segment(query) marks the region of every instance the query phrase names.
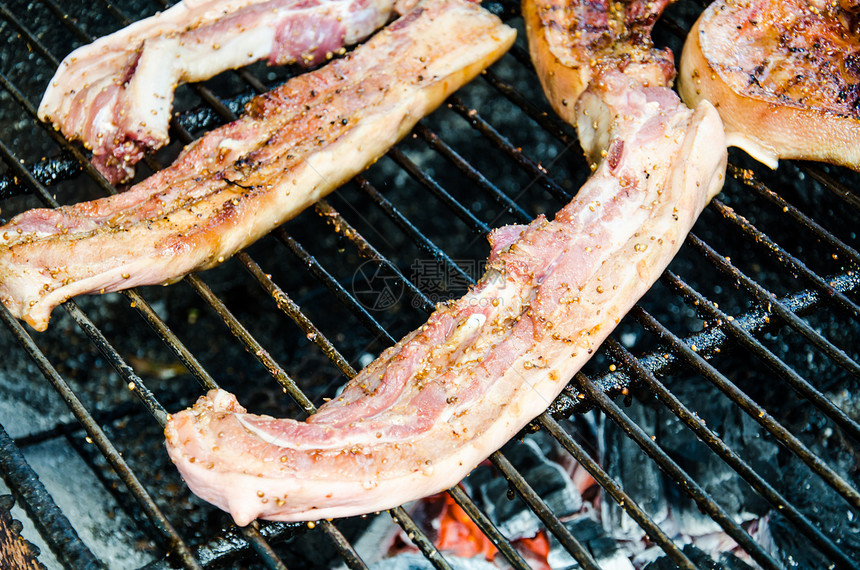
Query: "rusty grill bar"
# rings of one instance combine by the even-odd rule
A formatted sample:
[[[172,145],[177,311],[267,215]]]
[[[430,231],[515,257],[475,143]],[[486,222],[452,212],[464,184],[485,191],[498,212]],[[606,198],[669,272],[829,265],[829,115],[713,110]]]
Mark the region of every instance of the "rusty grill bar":
[[[240,347],[257,362],[249,374],[268,375],[295,404],[285,404],[297,418],[317,409],[307,383],[292,379],[290,362],[275,353],[274,342],[254,321],[274,312],[313,344],[300,349],[323,356],[330,375],[349,378],[357,372],[359,351],[344,339],[343,326],[364,327],[368,351],[377,352],[423,321],[433,308],[439,293],[409,274],[409,252],[401,256],[397,246],[426,257],[465,284],[476,277],[468,263],[482,258],[475,245],[492,226],[527,222],[541,209],[552,212],[569,199],[588,174],[573,131],[545,108],[521,37],[511,54],[422,123],[385,160],[336,193],[225,264],[243,267],[256,285],[237,300],[218,278],[241,279],[218,270],[188,277],[164,292],[145,287],[122,294],[183,369],[177,378],[195,378],[200,386],[164,387],[142,361],[131,362],[115,321],[91,314],[99,301],[68,301],[63,307],[81,340],[67,350],[94,351],[116,371],[108,400],[128,389],[137,402],[99,405],[84,384],[64,377],[68,355],[31,333],[0,306],[0,316],[20,355],[26,355],[64,401],[75,421],[58,417],[52,426],[12,439],[0,425],[2,476],[60,563],[74,568],[102,566],[24,459],[30,447],[46,441],[67,441],[103,482],[155,552],[151,567],[208,567],[241,558],[248,564],[284,569],[298,541],[320,533],[347,568],[366,568],[342,521],[320,521],[314,524],[255,523],[243,529],[228,525],[201,535],[181,526],[180,509],[166,502],[155,480],[144,479],[112,436],[116,422],[143,415],[149,425],[163,426],[168,412],[192,403],[195,395],[229,380],[229,373],[203,364],[212,358],[190,324],[198,320],[196,302],[181,298],[187,319],[159,316],[176,289],[190,287],[210,317],[231,332],[213,341]],[[659,468],[763,569],[782,566],[697,480],[614,400],[621,395],[657,401],[720,458],[836,567],[856,567],[859,555],[811,518],[805,505],[797,505],[697,415],[697,406],[675,395],[676,376],[694,375],[713,386],[818,477],[855,517],[860,506],[855,470],[847,477],[809,446],[808,434],[795,433],[753,396],[736,363],[752,355],[769,382],[782,382],[817,410],[822,423],[852,450],[860,434],[858,422],[820,387],[823,381],[773,347],[781,342],[799,343],[808,358],[849,391],[856,389],[860,372],[856,345],[831,338],[834,329],[857,331],[860,256],[854,231],[860,206],[854,173],[826,166],[788,163],[772,174],[733,152],[725,191],[709,206],[676,262],[600,350],[595,360],[531,426],[547,431],[679,568],[697,567],[686,551],[661,529],[636,495],[629,494],[561,421],[572,414],[594,408],[627,435]],[[32,148],[21,132],[36,130],[35,106],[41,95],[37,79],[29,82],[25,70],[37,66],[48,78],[68,49],[167,6],[167,2],[142,2],[123,8],[104,1],[72,16],[52,0],[30,4],[0,3],[0,33],[9,39],[0,54],[2,92],[0,154],[7,168],[0,179],[4,216],[38,204],[27,193],[49,207],[68,200],[73,184],[88,186],[89,198],[116,191],[91,168],[82,150],[43,125]],[[295,71],[254,68],[229,73],[229,80],[185,87],[184,108],[171,122],[173,138],[186,145],[202,130],[232,120],[245,101]],[[490,462],[582,568],[599,568],[592,551],[568,529],[503,453],[495,452]],[[395,313],[373,310],[360,300],[342,267],[362,262],[390,279],[406,296]],[[528,568],[527,562],[462,487],[448,491],[513,568]],[[436,569],[452,566],[402,507],[388,513]],[[695,9],[685,5],[669,14],[656,32],[677,51]],[[517,26],[516,2],[484,2]],[[420,210],[431,207],[433,220],[422,219],[408,201],[420,192]],[[722,238],[745,257],[736,263],[725,254]],[[336,327],[324,313],[328,298],[338,314]],[[450,243],[446,234],[463,233],[466,246]],[[636,331],[637,345],[623,342],[622,331]],[[161,168],[162,154],[146,161],[151,171]],[[815,211],[817,199],[842,212]],[[81,429],[99,455],[80,445]],[[475,146],[451,140],[452,129]],[[453,177],[463,180],[456,189],[441,181]],[[800,178],[797,192],[785,178]],[[490,104],[503,106],[508,114],[493,111]],[[485,207],[496,215],[482,218]]]

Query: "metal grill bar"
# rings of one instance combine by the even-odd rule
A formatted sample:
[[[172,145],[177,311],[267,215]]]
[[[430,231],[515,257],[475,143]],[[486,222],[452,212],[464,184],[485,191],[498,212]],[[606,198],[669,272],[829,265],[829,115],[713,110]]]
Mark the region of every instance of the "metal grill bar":
[[[286,570],[286,566],[279,558],[268,543],[259,532],[259,525],[250,523],[247,527],[240,527],[240,531],[249,542],[258,555],[268,567],[274,570]]]
[[[362,256],[375,262],[397,277],[400,282],[406,287],[414,303],[420,302],[424,311],[428,313],[432,312],[434,305],[426,295],[417,287],[392,263],[384,256],[336,210],[323,199],[314,204],[316,211],[333,229],[336,233],[349,239],[355,246],[357,250]]]
[[[860,266],[860,252],[846,244],[817,222],[806,215],[756,178],[745,171],[730,163],[728,171],[738,180],[739,180],[758,195],[769,201],[788,215],[791,219],[818,239],[834,248],[840,255],[853,262],[855,266]],[[850,201],[845,197],[851,195],[846,192],[839,192],[835,184],[825,184],[826,188],[830,189],[834,194],[846,201]],[[808,167],[812,173],[817,171],[811,167]],[[821,180],[826,180],[822,173]]]
[[[203,298],[225,323],[231,332],[246,348],[250,353],[254,354],[263,365],[291,398],[309,414],[315,410],[315,406],[303,393],[288,374],[253,336],[248,330],[233,314],[222,301],[199,277],[192,275],[185,278],[191,284],[195,291]]]
[[[366,569],[367,565],[363,561],[353,547],[340,532],[331,521],[321,521],[324,531],[328,535],[346,566],[353,570],[359,570]]]
[[[600,390],[582,373],[578,373],[573,379],[582,391],[635,442],[668,474],[681,484],[682,488],[697,504],[704,511],[762,567],[775,570],[781,567],[741,526],[736,523],[714,499],[691,477],[682,469],[636,424],[604,393]]]
[[[432,565],[439,570],[454,570],[448,562],[436,548],[434,544],[429,539],[421,530],[407,513],[403,507],[399,507],[389,510],[393,521],[403,529],[409,539],[417,546]]]
[[[251,551],[252,547],[249,542],[239,529],[235,528],[211,539],[207,543],[197,546],[194,550],[195,558],[206,568],[235,558]],[[300,523],[267,523],[258,525],[260,534],[267,540],[272,541],[296,536],[307,532],[307,525]],[[163,559],[154,561],[144,566],[142,570],[174,570],[176,566],[167,560]],[[348,566],[352,568],[361,568],[360,567]]]
[[[566,549],[585,570],[601,570],[589,551],[582,545],[553,513],[542,499],[524,479],[508,460],[500,452],[496,452],[489,458],[493,464],[513,485],[517,492],[523,499],[529,507],[541,520]]]
[[[671,271],[666,271],[662,280],[688,300],[688,304],[705,313],[715,322],[723,326],[733,338],[779,373],[797,392],[812,403],[856,440],[860,440],[860,425],[834,404],[819,391],[769,350],[736,322],[698,292],[687,284]]]
[[[386,198],[369,182],[363,176],[359,175],[354,179],[359,183],[359,187],[368,195],[373,202],[380,207],[391,220],[395,222],[406,235],[423,251],[433,258],[444,262],[446,267],[456,272],[458,276],[468,280],[472,278],[464,270],[441,249],[428,238],[410,221],[393,206],[390,201]]]
[[[71,389],[35,344],[20,324],[3,307],[0,311],[0,319],[15,333],[18,340],[28,351],[45,376],[68,404],[71,411],[83,426],[94,443],[109,462],[125,485],[130,489],[141,504],[147,516],[161,535],[169,550],[175,550],[187,568],[199,568],[188,548],[161,512],[125,461]],[[50,532],[47,536],[56,536]],[[50,520],[40,518],[36,520]]]
[[[468,121],[470,125],[483,135],[498,149],[502,151],[515,161],[533,180],[532,184],[542,184],[555,198],[565,204],[573,197],[563,186],[548,176],[545,168],[527,156],[502,135],[488,122],[480,116],[479,112],[466,106],[458,96],[454,95],[449,100],[450,107]],[[523,192],[529,188],[523,188]]]
[[[730,338],[723,330],[724,323],[717,323],[700,332],[688,335],[683,341],[688,345],[697,347],[701,355],[711,357],[725,347]],[[749,311],[732,319],[740,328],[750,334],[758,334],[773,328],[769,311],[764,307],[757,306]],[[821,308],[823,301],[816,291],[803,290],[781,298],[780,302],[796,314],[803,315]],[[651,373],[658,376],[669,373],[678,366],[678,356],[672,353],[657,351],[641,356],[640,360]],[[611,371],[597,377],[591,380],[605,392],[616,394],[629,387],[630,379],[623,371]],[[573,386],[568,385],[561,397],[554,402],[551,410],[553,414],[568,415],[581,408],[584,403]],[[840,291],[854,291],[860,288],[860,273],[850,271],[828,280]]]
[[[306,335],[314,341],[328,358],[348,377],[354,376],[356,371],[328,339],[301,311],[298,305],[262,271],[259,265],[244,252],[240,252],[236,258],[243,263],[248,271],[274,299],[279,309],[296,322]]]
[[[725,219],[730,221],[743,235],[747,236],[755,243],[761,244],[770,254],[788,270],[794,273],[800,274],[839,305],[842,309],[849,313],[856,319],[860,318],[860,307],[840,292],[836,290],[820,276],[810,269],[801,261],[781,247],[769,237],[740,215],[735,214],[732,208],[726,205],[720,200],[716,198],[711,203],[711,207],[715,210]]]
[[[554,436],[576,460],[579,464],[583,466],[616,503],[647,532],[649,537],[661,547],[671,559],[677,563],[680,568],[695,568],[694,564],[642,509],[631,496],[592,459],[585,451],[550,415],[544,413],[535,420],[544,429]]]
[[[486,81],[516,106],[524,111],[526,115],[568,148],[578,148],[578,139],[567,132],[567,125],[557,119],[556,115],[551,115],[537,107],[534,103],[519,92],[516,88],[501,79],[489,69],[482,76]],[[513,46],[512,51],[519,61],[524,57],[528,62],[528,56],[523,56],[523,50],[517,46]]]
[[[384,339],[388,344],[393,344],[397,341],[366,309],[351,296],[344,286],[327,271],[320,264],[298,241],[293,238],[282,228],[278,228],[274,233],[279,240],[286,245],[295,256],[309,269],[311,273],[331,291],[343,305],[347,307],[361,322],[367,328],[378,338]]]
[[[833,178],[820,167],[805,164],[801,164],[797,166],[803,172],[809,175],[822,184],[822,186],[850,206],[856,211],[860,212],[860,198],[843,184]]]
[[[430,148],[438,152],[461,171],[470,180],[497,202],[504,207],[522,223],[528,223],[532,219],[525,210],[493,184],[482,174],[430,129],[419,123],[415,128],[415,132],[429,143]]]
[[[607,341],[607,349],[625,363],[628,368],[635,370],[638,379],[646,383],[653,392],[704,442],[710,447],[768,501],[796,524],[800,530],[817,544],[823,546],[831,557],[845,567],[851,566],[850,559],[829,539],[767,482],[753,470],[709,428],[685,406],[621,344],[611,338]],[[744,340],[747,348],[752,348],[757,356],[765,358],[782,372],[787,372],[786,376],[804,388],[803,395],[839,418],[845,418],[846,425],[857,427],[855,423],[771,353],[752,337],[732,322],[728,322],[728,329]],[[725,315],[673,273],[667,271],[664,278],[687,297],[719,318]]]
[[[490,232],[492,228],[480,220],[446,191],[429,175],[418,167],[404,155],[402,151],[395,147],[390,150],[388,154],[395,162],[425,187],[461,219],[476,235],[484,236]]]
[[[455,486],[447,491],[456,502],[470,517],[481,530],[484,534],[503,555],[513,568],[518,569],[526,569],[530,568],[519,552],[515,549],[511,543],[495,526],[489,518],[478,507],[460,486]]]
[[[216,382],[195,357],[135,289],[122,292],[130,301],[130,307],[135,308],[160,338],[164,339],[165,343],[177,357],[187,370],[193,374],[205,389],[214,389],[218,387]]]
[[[695,351],[640,307],[635,307],[632,313],[638,322],[668,344],[706,378],[733,400],[751,417],[777,438],[780,443],[791,451],[818,474],[822,479],[856,508],[860,507],[860,494],[854,488],[807,448],[804,444],[768,414],[766,410],[749,397]]]
[[[44,123],[37,121],[43,130],[50,135],[53,139],[64,151],[68,151],[85,172],[92,178],[107,192],[115,192],[114,188],[97,172],[92,164],[76,146],[69,143],[56,131]],[[4,74],[0,72],[0,84],[30,116],[36,118],[37,114],[36,109],[25,97],[20,91]],[[72,170],[54,163],[46,170],[67,173],[71,178]],[[12,179],[15,186],[20,184],[13,175]],[[28,193],[30,191],[22,189],[18,194]],[[23,189],[27,185],[21,184]],[[20,163],[22,167],[25,163]]]
[[[60,561],[70,567],[79,568],[94,569],[102,567],[99,561],[81,540],[67,518],[55,503],[4,428],[0,425],[0,473],[20,504],[34,521],[41,535],[49,537],[47,542]],[[0,312],[0,317],[5,321],[6,317],[11,317],[4,308]]]
[[[845,353],[788,308],[770,292],[761,285],[743,273],[724,257],[720,255],[709,245],[692,233],[688,237],[687,242],[714,264],[720,271],[738,281],[757,301],[759,305],[774,313],[828,356],[856,377],[860,377],[860,365]]]

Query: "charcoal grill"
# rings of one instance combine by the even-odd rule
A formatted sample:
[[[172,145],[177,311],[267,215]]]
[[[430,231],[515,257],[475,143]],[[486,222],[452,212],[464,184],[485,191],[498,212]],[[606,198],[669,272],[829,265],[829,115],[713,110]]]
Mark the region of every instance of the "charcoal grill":
[[[42,543],[42,562],[73,568],[119,566],[91,535],[93,525],[122,553],[147,568],[367,566],[353,543],[379,517],[392,517],[431,566],[441,569],[455,565],[404,508],[365,517],[303,524],[257,523],[237,529],[226,515],[192,497],[166,459],[160,431],[168,413],[191,404],[204,391],[221,384],[253,411],[303,418],[371,358],[424,320],[439,300],[460,295],[480,273],[488,248],[483,237],[491,228],[553,212],[569,200],[589,173],[572,130],[547,110],[521,34],[512,52],[417,126],[413,133],[364,174],[223,265],[169,287],[145,287],[119,294],[75,299],[56,310],[48,333],[33,333],[0,307],[2,349],[0,424],[0,471],[25,523],[25,538]],[[671,494],[691,503],[735,542],[749,563],[770,569],[792,564],[731,511],[726,494],[702,478],[702,464],[725,464],[759,507],[795,535],[818,566],[848,568],[860,564],[857,476],[859,345],[858,174],[839,167],[786,161],[773,173],[732,150],[726,188],[708,207],[675,262],[556,401],[529,428],[549,433],[599,484],[605,507],[635,525],[658,556],[681,568],[713,567],[661,526],[649,495],[626,481],[616,458],[602,456],[574,427],[587,411],[633,450],[622,462],[628,470],[655,465]],[[0,51],[0,135],[2,214],[5,219],[26,208],[95,198],[116,191],[96,174],[82,150],[35,120],[35,107],[59,60],[73,48],[168,6],[167,2],[147,1],[61,6],[53,0],[0,2],[0,30],[7,39]],[[172,161],[181,145],[235,116],[249,97],[277,85],[298,70],[253,66],[178,90],[171,145],[139,167],[141,177]],[[507,479],[512,500],[522,500],[581,568],[599,568],[593,545],[567,527],[505,453],[490,457],[494,471]],[[465,487],[448,491],[514,569],[528,565]],[[673,5],[655,30],[656,40],[678,52],[701,3]],[[521,29],[517,3],[484,2],[487,7]],[[668,426],[691,435],[690,450],[662,443]],[[736,443],[740,425],[774,453],[763,463],[759,447]],[[726,403],[715,413],[706,405],[714,399]],[[720,414],[744,419],[734,424]]]

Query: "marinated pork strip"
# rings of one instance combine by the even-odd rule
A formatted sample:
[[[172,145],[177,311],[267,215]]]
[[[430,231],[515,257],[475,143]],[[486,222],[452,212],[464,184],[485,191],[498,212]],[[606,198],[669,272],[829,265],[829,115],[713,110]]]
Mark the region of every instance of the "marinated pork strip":
[[[486,273],[464,298],[439,305],[426,323],[392,347],[350,381],[341,394],[304,421],[249,414],[230,393],[212,389],[191,408],[171,416],[165,430],[168,452],[194,494],[229,512],[240,526],[257,518],[290,521],[349,516],[388,508],[449,488],[544,411],[635,302],[650,287],[676,253],[701,210],[722,187],[726,160],[722,124],[714,108],[705,101],[692,112],[668,87],[642,85],[643,69],[602,67],[576,102],[576,115],[588,152],[606,155],[573,200],[550,221],[541,215],[529,225],[501,227],[490,234],[492,249]]]
[[[139,285],[173,282],[190,272],[215,266],[285,221],[374,162],[448,96],[504,53],[514,41],[515,31],[475,4],[460,0],[449,2],[426,0],[348,55],[320,69],[291,79],[280,88],[252,100],[242,118],[212,132],[188,146],[174,164],[119,195],[56,209],[34,209],[18,215],[0,229],[0,299],[11,312],[38,330],[45,330],[52,308],[73,296],[86,293],[115,291]]]
[[[556,113],[572,125],[576,122],[575,103],[592,78],[604,71],[620,70],[631,76],[635,74],[642,85],[668,85],[675,76],[674,60],[671,51],[654,49],[650,36],[652,27],[666,6],[675,0],[633,1],[615,2],[608,0],[544,0],[522,2],[522,12],[530,45],[530,54],[545,94]]]
[[[856,8],[849,3],[795,0],[718,0],[704,11],[687,37],[680,65],[679,90],[684,101],[692,105],[705,98],[715,104],[725,124],[728,143],[743,149],[753,157],[771,168],[776,168],[779,158],[821,160],[860,170],[860,53]]]
[[[114,184],[133,177],[135,165],[146,151],[159,148],[168,142],[168,126],[175,88],[181,83],[205,80],[225,70],[237,68],[265,58],[269,64],[317,64],[346,46],[362,41],[391,18],[395,0],[186,0],[162,12],[77,49],[64,59],[44,95],[38,111],[40,119],[51,122],[68,138],[81,140],[93,153],[93,164]]]

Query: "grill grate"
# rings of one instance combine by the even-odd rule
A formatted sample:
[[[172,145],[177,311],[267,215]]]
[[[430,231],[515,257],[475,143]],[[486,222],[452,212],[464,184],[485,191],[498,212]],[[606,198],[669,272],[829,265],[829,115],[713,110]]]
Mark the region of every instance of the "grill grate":
[[[9,437],[10,422],[1,414],[2,476],[59,562],[72,568],[103,565],[25,460],[40,443],[58,441],[73,448],[115,498],[151,554],[149,567],[206,567],[242,558],[248,566],[278,568],[308,560],[302,541],[321,540],[348,568],[367,568],[352,543],[367,519],[300,524],[256,523],[240,530],[181,490],[178,501],[162,488],[179,478],[143,469],[144,462],[165,463],[159,429],[168,415],[220,381],[244,400],[266,394],[259,407],[276,414],[307,415],[334,385],[354,375],[364,354],[377,352],[423,321],[441,295],[455,296],[479,274],[474,263],[487,255],[482,236],[498,224],[528,222],[538,211],[553,211],[568,201],[588,173],[572,130],[546,110],[522,38],[511,54],[414,129],[414,133],[365,174],[218,269],[189,277],[169,288],[141,288],[118,295],[150,326],[124,339],[126,308],[106,297],[68,301],[48,332],[34,337],[2,307],[0,315],[9,332],[0,336],[10,346],[0,376],[20,374],[6,362],[21,355],[44,376],[74,417],[54,412],[43,427],[14,426],[20,433]],[[777,378],[816,408],[815,425],[832,431],[840,451],[854,454],[859,432],[853,401],[834,402],[838,389],[854,391],[860,374],[856,351],[858,271],[855,173],[828,166],[787,163],[771,174],[733,152],[726,189],[708,208],[677,260],[555,403],[532,424],[553,436],[665,555],[682,568],[697,567],[690,554],[661,528],[643,497],[628,489],[589,451],[564,418],[592,408],[642,449],[637,461],[653,462],[762,568],[781,568],[782,562],[749,533],[674,451],[666,449],[629,413],[653,399],[727,464],[834,566],[855,567],[859,551],[825,524],[808,503],[788,498],[789,491],[699,417],[700,404],[680,392],[691,375],[712,386],[761,427],[765,436],[789,451],[787,462],[802,463],[855,518],[860,505],[854,466],[846,470],[803,424],[780,410],[785,401],[761,390],[756,378]],[[52,0],[0,3],[0,30],[10,39],[0,53],[0,153],[6,168],[0,177],[4,216],[40,204],[65,203],[115,192],[90,166],[81,150],[48,128],[35,130],[35,103],[62,55],[73,47],[167,6],[143,1],[119,7],[106,2],[70,15]],[[296,71],[253,67],[179,90],[172,137],[184,145],[204,129],[233,119],[244,101]],[[582,568],[599,568],[591,547],[570,531],[502,451],[494,453],[490,462]],[[529,565],[463,487],[448,491],[514,569]],[[352,274],[365,263],[406,295],[390,311],[369,306],[356,291]],[[436,569],[452,565],[402,507],[388,513]],[[656,32],[677,51],[698,6],[676,6]],[[182,368],[163,382],[129,342]],[[146,426],[144,445],[115,426],[129,420]],[[442,291],[412,264],[419,259],[446,278]],[[515,4],[487,2],[488,6],[520,26]],[[153,172],[176,155],[177,144],[145,162]],[[110,365],[111,373],[88,370],[75,359]],[[185,523],[185,508],[206,524]],[[631,408],[625,411],[613,399],[622,394]],[[295,405],[275,398],[279,387]],[[97,451],[78,444],[83,433]],[[93,388],[90,376],[108,379]]]

